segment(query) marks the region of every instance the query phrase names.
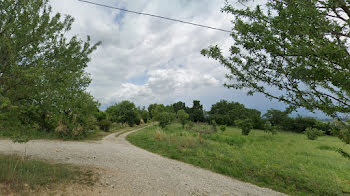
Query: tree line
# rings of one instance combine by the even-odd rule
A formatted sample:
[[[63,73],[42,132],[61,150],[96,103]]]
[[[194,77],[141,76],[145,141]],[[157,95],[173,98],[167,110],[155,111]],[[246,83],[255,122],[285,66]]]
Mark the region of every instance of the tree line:
[[[192,107],[188,107],[185,103],[181,101],[168,105],[154,103],[149,105],[147,109],[144,107],[136,107],[134,103],[129,101],[124,101],[115,104],[107,108],[106,111],[100,111],[96,114],[98,122],[102,129],[105,124],[118,123],[128,124],[130,126],[138,125],[141,123],[146,123],[150,121],[158,121],[162,127],[165,127],[176,120],[184,126],[190,122],[198,122],[229,126],[241,126],[242,122],[249,123],[252,129],[257,129],[266,130],[271,126],[277,129],[287,131],[299,133],[305,132],[307,128],[315,128],[324,132],[324,134],[331,135],[333,130],[339,130],[338,126],[332,122],[324,122],[315,118],[298,116],[294,118],[290,116],[290,112],[271,109],[262,115],[261,112],[255,109],[246,108],[244,105],[237,102],[230,102],[226,100],[222,100],[212,105],[209,111],[205,111],[199,100],[194,100]]]

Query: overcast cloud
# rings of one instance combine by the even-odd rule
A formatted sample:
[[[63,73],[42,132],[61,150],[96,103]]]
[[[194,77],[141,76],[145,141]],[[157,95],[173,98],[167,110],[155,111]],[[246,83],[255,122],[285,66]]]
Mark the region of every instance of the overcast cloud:
[[[220,45],[227,52],[228,47],[232,44],[232,40],[227,33],[150,17],[137,15],[87,4],[74,0],[50,0],[54,11],[73,16],[75,20],[70,34],[78,34],[81,38],[85,39],[87,35],[91,36],[93,42],[102,41],[102,45],[93,53],[91,61],[87,70],[91,75],[92,83],[88,89],[95,98],[102,104],[102,108],[123,100],[130,100],[141,106],[147,106],[152,103],[170,104],[179,101],[184,101],[188,106],[192,106],[192,100],[197,99],[201,101],[206,109],[210,109],[211,105],[222,99],[240,102],[251,108],[255,108],[263,112],[270,108],[284,109],[284,105],[274,101],[272,102],[259,94],[252,97],[246,95],[247,92],[224,88],[226,69],[215,61],[202,56],[199,51],[211,45]],[[95,2],[137,11],[160,15],[209,26],[230,30],[232,16],[219,12],[226,0],[90,0]]]

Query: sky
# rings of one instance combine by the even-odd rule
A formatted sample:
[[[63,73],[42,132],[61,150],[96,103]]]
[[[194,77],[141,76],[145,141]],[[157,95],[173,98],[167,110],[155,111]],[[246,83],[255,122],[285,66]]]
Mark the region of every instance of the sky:
[[[147,106],[153,103],[171,104],[181,100],[191,107],[193,100],[200,100],[206,110],[210,110],[211,105],[223,99],[243,103],[246,107],[257,109],[264,113],[271,108],[284,109],[285,105],[276,101],[267,99],[262,95],[246,96],[246,90],[228,89],[222,85],[226,82],[225,75],[229,71],[216,61],[200,55],[200,51],[212,45],[219,45],[227,56],[229,47],[233,44],[233,40],[228,33],[150,17],[124,12],[83,3],[76,0],[50,0],[53,11],[73,16],[75,20],[71,30],[67,36],[77,35],[83,40],[90,34],[93,43],[101,40],[102,44],[91,56],[91,61],[86,70],[92,78],[92,82],[88,90],[101,104],[102,109],[124,100],[131,100],[138,106]],[[149,13],[228,30],[232,28],[233,16],[219,11],[225,5],[225,0],[90,0],[90,1],[140,12]],[[325,117],[319,113],[314,114],[300,109],[299,114],[306,116]],[[245,8],[240,4],[231,0],[236,7]],[[255,6],[248,3],[247,6]]]

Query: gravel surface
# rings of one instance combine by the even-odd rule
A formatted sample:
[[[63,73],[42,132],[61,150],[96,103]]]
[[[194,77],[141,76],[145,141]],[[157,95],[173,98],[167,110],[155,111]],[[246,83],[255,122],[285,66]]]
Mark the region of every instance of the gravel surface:
[[[282,194],[266,188],[261,188],[257,186],[247,183],[181,162],[168,159],[141,149],[130,144],[125,138],[130,132],[116,137],[112,134],[97,142],[87,142],[55,141],[37,140],[31,141],[26,144],[20,144],[7,140],[0,140],[0,153],[7,154],[23,154],[25,145],[27,154],[31,157],[63,163],[68,163],[99,168],[100,180],[95,186],[88,189],[70,188],[68,195],[171,195],[267,195],[269,196]]]

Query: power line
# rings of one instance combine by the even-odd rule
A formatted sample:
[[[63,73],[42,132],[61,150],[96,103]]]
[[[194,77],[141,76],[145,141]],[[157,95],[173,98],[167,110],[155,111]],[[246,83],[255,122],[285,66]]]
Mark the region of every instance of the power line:
[[[218,28],[208,26],[194,23],[184,21],[176,19],[166,17],[152,14],[145,13],[133,11],[121,8],[115,7],[114,7],[107,5],[97,3],[84,0],[77,0],[81,2],[90,4],[99,6],[108,8],[113,9],[119,10],[131,13],[142,15],[159,18],[162,19],[178,22],[183,23],[200,27],[216,30],[224,32],[228,32],[231,33],[231,31]]]

